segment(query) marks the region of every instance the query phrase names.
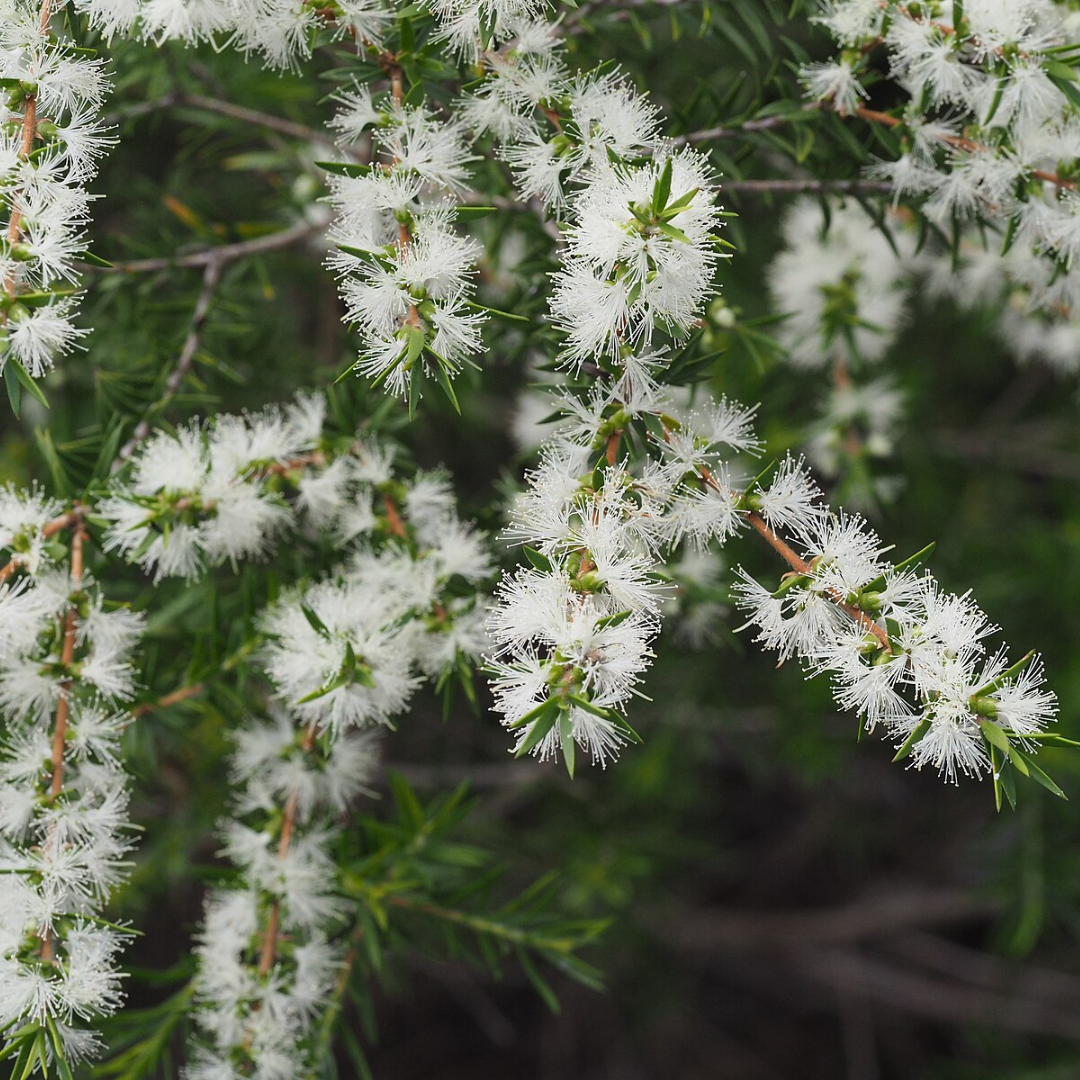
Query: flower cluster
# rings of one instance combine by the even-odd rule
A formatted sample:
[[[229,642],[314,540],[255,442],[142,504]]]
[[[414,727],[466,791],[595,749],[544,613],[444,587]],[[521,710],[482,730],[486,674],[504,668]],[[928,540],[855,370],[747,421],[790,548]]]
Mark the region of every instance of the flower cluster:
[[[181,41],[189,45],[209,42],[232,47],[249,56],[257,57],[265,66],[279,69],[291,67],[311,54],[313,35],[329,13],[339,36],[349,35],[368,42],[379,42],[393,14],[392,4],[383,0],[335,0],[332,5],[316,5],[297,0],[202,0],[198,4],[179,0],[78,0],[77,6],[106,37],[136,35],[160,45],[167,41]]]
[[[929,763],[954,783],[959,773],[976,777],[992,769],[999,776],[1004,760],[1025,774],[1037,767],[1025,756],[1056,711],[1054,695],[1042,689],[1042,670],[1038,659],[1030,655],[1010,666],[1004,648],[988,656],[983,640],[996,630],[970,597],[946,593],[929,573],[917,573],[914,559],[897,566],[883,558],[883,544],[862,518],[830,512],[817,501],[817,489],[801,468],[790,468],[783,480],[785,511],[779,513],[773,499],[777,481],[768,489],[755,488],[746,501],[766,522],[789,536],[793,568],[772,591],[742,571],[735,591],[758,632],[757,639],[784,659],[800,657],[812,673],[829,675],[839,707],[856,712],[867,731],[880,724],[918,768]]]
[[[315,449],[321,434],[326,402],[319,396],[306,396],[285,410],[272,408],[255,415],[218,417],[209,427],[195,422],[172,433],[159,432],[143,445],[134,459],[128,477],[113,483],[109,493],[96,507],[95,518],[105,524],[104,547],[153,572],[155,581],[172,576],[197,578],[206,566],[265,556],[275,536],[291,521],[290,511],[279,491],[291,474],[302,478],[304,469],[325,466],[325,456]]]
[[[359,330],[363,342],[355,370],[415,404],[425,377],[434,378],[454,401],[450,380],[481,351],[482,310],[472,300],[472,273],[480,252],[478,244],[454,230],[455,205],[448,195],[464,193],[470,155],[462,122],[442,120],[421,106],[405,106],[391,95],[377,104],[364,86],[338,94],[339,109],[330,123],[346,150],[370,134],[379,152],[373,165],[331,164],[331,201],[338,215],[330,234],[337,247],[330,263],[341,279],[347,321]]]
[[[224,853],[239,871],[235,884],[211,893],[199,938],[196,1018],[202,1033],[186,1076],[191,1080],[211,1080],[240,1073],[265,1080],[304,1075],[312,1063],[312,1030],[342,972],[344,951],[331,943],[345,913],[336,891],[335,864],[327,851],[339,829],[334,820],[365,788],[375,769],[373,728],[394,723],[425,676],[440,686],[467,674],[486,641],[477,589],[492,569],[481,537],[458,519],[445,477],[423,473],[407,483],[392,476],[389,454],[366,447],[365,480],[353,486],[351,520],[357,541],[351,560],[332,577],[289,594],[264,613],[265,668],[278,693],[271,718],[241,731],[231,771],[240,788],[234,800],[235,819],[224,824]]]
[[[616,358],[623,346],[648,347],[657,329],[674,338],[685,337],[698,317],[705,298],[709,295],[718,253],[713,234],[720,221],[706,162],[692,150],[672,154],[664,153],[645,165],[613,164],[590,175],[573,204],[574,216],[562,265],[556,277],[550,310],[566,338],[563,362],[578,368],[586,359]]]
[[[840,111],[895,126],[902,137],[898,159],[877,164],[871,173],[889,179],[897,196],[912,195],[921,200],[926,214],[945,225],[977,216],[1000,223],[1009,243],[1021,244],[1068,270],[1080,249],[1080,210],[1070,169],[1080,153],[1080,121],[1074,50],[1068,48],[1067,11],[1049,0],[982,0],[967,2],[928,0],[915,4],[861,0],[829,0],[820,19],[842,48],[838,59],[803,71],[809,94]],[[866,92],[859,81],[873,68],[879,43],[886,49],[890,75],[909,96],[908,104],[886,115],[865,108]],[[1039,306],[1073,305],[1078,297],[1075,275],[1051,272],[1032,296]]]
[[[1033,304],[1033,297],[1048,295],[1068,286],[1068,275],[1055,274],[1055,264],[1027,248],[1016,244],[1003,254],[974,229],[966,230],[953,256],[943,256],[931,250],[924,251],[915,262],[928,294],[934,299],[947,299],[965,309],[978,309],[994,314],[997,333],[1018,360],[1043,362],[1062,374],[1072,374],[1080,370],[1080,319],[1065,293],[1050,308]]]
[[[9,489],[0,496],[0,553],[9,560],[0,572],[0,709],[6,732],[0,751],[0,1023],[6,1057],[37,1041],[54,1057],[77,1061],[93,1055],[100,1046],[89,1024],[112,1013],[122,1002],[117,956],[127,937],[123,930],[101,920],[102,909],[125,874],[125,857],[132,846],[126,774],[121,763],[120,738],[131,717],[128,705],[135,691],[131,652],[142,633],[142,618],[129,610],[108,606],[93,580],[82,571],[82,519],[67,522],[73,533],[70,571],[50,549],[49,526],[60,508],[35,493],[20,495]]]
[[[806,199],[795,202],[784,215],[782,233],[784,247],[771,262],[767,278],[774,310],[785,315],[775,333],[794,367],[813,370],[828,369],[839,359],[849,367],[878,362],[892,343],[905,315],[915,241],[899,221],[890,230],[896,250],[858,204],[829,202],[827,215],[818,201]]]
[[[896,487],[889,477],[876,476],[861,464],[867,459],[882,459],[893,451],[903,399],[888,376],[867,377],[872,366],[879,366],[900,330],[912,291],[913,270],[916,264],[914,237],[899,215],[886,215],[882,222],[874,223],[857,203],[798,201],[785,214],[782,231],[784,246],[768,267],[768,283],[774,309],[785,316],[776,329],[777,340],[785,347],[787,363],[798,370],[815,373],[825,371],[830,377],[818,400],[818,414],[809,433],[806,450],[818,469],[829,478],[843,477],[848,503],[873,503]]]
[[[633,733],[622,714],[649,661],[663,606],[660,567],[685,540],[702,552],[750,526],[793,566],[776,597],[743,574],[737,593],[760,627],[764,643],[834,675],[839,703],[901,736],[915,764],[933,763],[951,778],[1007,758],[1020,772],[1034,768],[1014,740],[1032,740],[1054,709],[1036,664],[1018,673],[1000,656],[983,661],[984,620],[969,600],[945,596],[931,578],[901,574],[882,561],[877,540],[859,518],[828,512],[802,464],[789,458],[748,489],[726,454],[756,449],[748,412],[720,403],[681,416],[663,382],[675,355],[672,344],[652,344],[656,330],[674,344],[689,332],[713,289],[718,213],[707,169],[695,155],[674,155],[656,138],[654,113],[613,77],[574,81],[575,90],[588,86],[612,108],[595,108],[587,128],[578,123],[574,95],[556,96],[550,63],[534,109],[549,125],[526,119],[511,46],[492,67],[487,98],[504,102],[508,115],[489,128],[504,141],[523,196],[538,195],[570,219],[550,304],[555,323],[565,336],[561,361],[579,374],[587,363],[599,377],[591,390],[564,393],[559,406],[563,418],[515,511],[509,536],[523,544],[531,565],[502,580],[492,618],[494,691],[504,724],[516,733],[516,753],[563,754],[572,770],[576,746],[605,763]],[[785,330],[795,362],[807,368],[838,364],[850,399],[849,365],[879,359],[900,320],[907,267],[854,209],[839,209],[827,235],[816,206],[798,205],[786,224],[791,250],[773,267],[772,286],[780,308],[793,313]],[[868,407],[894,394],[878,385],[866,391]],[[835,409],[853,419],[861,403],[847,400]],[[803,558],[782,537],[792,532],[806,550]],[[839,109],[852,103],[837,89]]]
[[[72,320],[77,305],[69,287],[79,280],[75,261],[84,254],[90,199],[85,186],[96,175],[98,160],[113,140],[97,116],[108,87],[102,61],[56,37],[50,28],[51,2],[42,7],[20,1],[6,5],[0,37],[0,81],[5,97],[0,109],[0,184],[5,194],[6,225],[0,247],[0,371],[9,363],[36,380],[53,367],[55,360],[75,347],[86,331],[76,327]]]

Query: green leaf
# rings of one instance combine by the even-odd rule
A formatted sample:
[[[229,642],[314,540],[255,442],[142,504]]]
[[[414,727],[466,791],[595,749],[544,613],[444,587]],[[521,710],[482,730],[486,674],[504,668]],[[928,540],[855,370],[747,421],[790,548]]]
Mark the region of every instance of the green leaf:
[[[619,625],[631,617],[632,613],[630,610],[624,610],[597,620],[594,626],[596,630],[615,627]]]
[[[1051,80],[1075,108],[1080,110],[1080,89],[1075,81],[1077,76],[1074,70],[1063,65],[1059,65],[1071,73],[1068,78],[1057,76],[1047,71],[1048,76]]]
[[[662,233],[670,238],[683,243],[690,244],[692,243],[688,235],[681,230],[667,222],[661,221],[657,221],[656,228]]]
[[[471,301],[465,301],[465,305],[471,309],[485,312],[509,320],[531,324],[533,320],[529,316],[524,316],[487,306]]]
[[[629,723],[621,713],[613,710],[609,716],[613,724],[629,741],[638,745],[644,745],[644,740]]]
[[[612,716],[612,710],[597,706],[587,699],[579,695],[571,694],[567,694],[566,700],[587,712],[591,714],[606,720],[611,720]]]
[[[550,732],[558,717],[560,710],[556,707],[536,721],[526,737],[514,752],[514,757],[519,758],[533,750]]]
[[[547,556],[535,549],[529,546],[523,546],[523,552],[528,560],[534,568],[544,573],[552,573],[552,565]]]
[[[538,972],[528,955],[525,949],[519,948],[517,952],[518,959],[525,974],[552,1013],[558,1015],[560,1011],[559,1002],[554,992],[548,983]]]
[[[1019,757],[1023,759],[1029,771],[1031,778],[1059,798],[1068,801],[1067,795],[1034,761],[1030,755],[1024,754],[1014,746],[1012,753],[1014,758]]]
[[[13,369],[16,362],[13,358],[9,357],[4,368],[4,381],[12,411],[16,419],[20,418],[22,392],[21,385]]]
[[[410,828],[414,833],[418,833],[423,829],[426,818],[421,804],[403,776],[396,772],[390,770],[387,774],[402,824]]]
[[[673,163],[673,157],[667,156],[661,174],[655,183],[653,195],[653,215],[659,215],[667,205],[671,190]]]
[[[82,261],[95,266],[106,269],[113,269],[113,264],[107,260],[98,256],[89,250],[85,250],[79,255]]]
[[[1023,775],[1029,775],[1029,769],[1023,758],[1012,744],[1004,730],[1000,726],[988,719],[982,719],[980,725],[980,731],[987,742],[996,748],[1009,759],[1017,770]]]
[[[930,719],[924,717],[911,732],[897,751],[892,761],[895,763],[903,760],[909,755],[914,747],[925,735],[928,731],[931,725]]]
[[[558,705],[555,700],[548,698],[508,726],[508,730],[515,730],[525,726],[541,718],[546,711],[553,710],[558,710]]]
[[[317,634],[325,639],[329,639],[331,635],[329,630],[325,624],[313,609],[305,604],[300,604],[301,610],[308,623]]]
[[[4,368],[5,379],[9,378],[9,373],[21,386],[27,392],[45,408],[49,408],[48,402],[37,383],[29,374],[18,360],[9,355]]]
[[[1021,673],[1032,661],[1036,655],[1034,650],[1030,650],[1027,654],[1001,674],[978,689],[973,696],[980,697],[993,692],[1001,687]]]
[[[408,415],[410,420],[414,419],[422,392],[422,369],[417,367],[410,370],[408,380]]]
[[[371,166],[366,164],[330,161],[315,161],[314,164],[326,172],[351,178],[362,178],[368,176],[371,171]]]
[[[460,217],[481,217],[489,214],[498,212],[498,208],[493,206],[486,206],[462,204],[456,207],[456,214]]]
[[[576,746],[573,736],[573,725],[569,711],[562,711],[559,719],[560,729],[560,744],[566,768],[571,780],[574,776],[576,757]]]

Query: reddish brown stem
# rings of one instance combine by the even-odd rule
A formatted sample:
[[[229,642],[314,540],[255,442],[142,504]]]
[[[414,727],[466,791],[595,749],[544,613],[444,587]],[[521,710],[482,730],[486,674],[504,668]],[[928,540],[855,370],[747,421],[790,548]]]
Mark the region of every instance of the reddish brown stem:
[[[751,511],[746,514],[746,519],[753,529],[799,574],[813,577],[814,571],[812,565],[800,556],[774,531],[757,511]],[[843,596],[834,590],[828,589],[826,593],[828,599],[843,611],[870,634],[874,636],[883,648],[891,650],[891,641],[886,631],[870,616],[856,606],[846,602]],[[702,469],[702,481],[717,491],[723,490],[708,469]]]
[[[268,919],[261,949],[258,971],[260,978],[268,975],[275,959],[280,920],[280,900],[275,900],[272,905]],[[287,856],[294,831],[298,806],[298,793],[294,787],[286,800],[278,849],[278,858],[283,860]],[[313,721],[305,731],[302,743],[302,751],[309,752],[317,734],[317,726]]]
[[[904,121],[887,113],[863,107],[859,107],[849,114],[836,110],[839,115],[853,115],[861,119],[891,127],[900,126]],[[943,141],[956,148],[971,152],[988,152],[989,148],[973,140],[960,136],[944,136]],[[1030,175],[1064,189],[1075,190],[1077,182],[1043,170],[1032,170]]]
[[[606,459],[609,466],[614,466],[616,462],[622,434],[622,431],[617,431],[608,437],[606,444]]]
[[[37,129],[37,106],[36,93],[25,96],[20,135],[19,155],[24,161],[30,158]],[[13,206],[6,235],[9,246],[13,246],[19,242],[21,235],[21,211]],[[53,0],[42,0],[39,12],[39,28],[43,33],[47,31],[52,12]],[[16,274],[12,272],[7,275],[4,284],[5,290],[9,296],[15,296]],[[8,321],[6,312],[3,316],[3,322]]]
[[[63,780],[63,756],[70,709],[71,678],[66,678],[61,685],[61,692],[57,707],[52,745],[51,762],[52,774],[48,801],[54,801],[61,791]],[[61,654],[61,663],[66,672],[73,663],[77,631],[77,611],[73,603],[67,610],[64,622],[64,635]],[[72,537],[71,564],[71,588],[77,592],[81,586],[83,567],[83,545],[85,531],[80,522]]]
[[[388,529],[394,535],[404,539],[407,538],[407,533],[393,499],[387,493],[383,498],[387,519]]]
[[[813,567],[798,555],[765,521],[755,510],[745,515],[748,522],[798,574],[813,576]],[[886,631],[872,618],[859,608],[846,602],[842,596],[834,590],[827,590],[828,598],[877,640],[884,649],[891,649],[891,641]]]
[[[201,693],[204,689],[204,685],[200,683],[179,688],[155,701],[142,703],[132,708],[130,713],[134,717],[138,717],[150,712],[173,705]]]

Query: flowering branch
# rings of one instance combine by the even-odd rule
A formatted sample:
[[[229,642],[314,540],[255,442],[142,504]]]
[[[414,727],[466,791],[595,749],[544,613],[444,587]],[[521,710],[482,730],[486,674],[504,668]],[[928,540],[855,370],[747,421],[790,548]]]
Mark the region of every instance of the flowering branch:
[[[164,391],[158,401],[145,411],[132,435],[119,451],[111,467],[111,472],[116,472],[133,454],[137,446],[147,438],[151,431],[151,417],[162,413],[178,392],[186,376],[190,370],[199,346],[203,329],[211,304],[219,286],[224,266],[222,258],[216,258],[206,263],[201,290],[197,299],[188,333],[176,363],[167,380]]]
[[[70,710],[71,679],[67,679],[59,685],[60,691],[56,712],[51,754],[51,776],[49,800],[54,801],[60,793],[63,782],[64,753]],[[74,659],[77,629],[77,606],[73,600],[64,616],[63,643],[60,661],[62,671],[69,671]],[[70,585],[74,593],[78,594],[81,587],[83,568],[83,544],[85,537],[85,529],[81,521],[74,528],[71,545]]]
[[[101,272],[128,274],[150,273],[176,268],[204,268],[212,264],[217,264],[222,267],[238,260],[290,247],[319,235],[325,228],[325,224],[302,221],[283,230],[235,243],[214,246],[188,253],[115,263],[108,267],[87,267]]]
[[[36,88],[24,94],[18,151],[19,157],[25,162],[29,161],[37,133],[37,92]],[[12,203],[8,227],[6,233],[8,246],[13,248],[21,239],[22,210],[17,203]],[[42,0],[38,16],[39,29],[43,34],[47,31],[52,13],[54,0]],[[5,279],[4,287],[9,296],[14,298],[16,290],[16,271],[14,266]],[[8,316],[5,308],[3,319],[6,324]]]

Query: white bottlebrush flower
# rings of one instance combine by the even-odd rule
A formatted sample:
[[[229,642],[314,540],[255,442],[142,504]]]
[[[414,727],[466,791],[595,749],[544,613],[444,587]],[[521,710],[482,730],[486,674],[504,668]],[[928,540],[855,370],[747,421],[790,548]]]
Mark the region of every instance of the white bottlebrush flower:
[[[719,224],[719,213],[705,160],[692,151],[684,151],[643,166],[606,169],[591,180],[575,201],[575,223],[568,234],[569,246],[562,274],[557,276],[551,312],[573,341],[567,359],[576,364],[589,356],[578,342],[597,340],[595,353],[614,353],[623,342],[649,342],[655,326],[680,336],[688,332],[710,290],[712,274],[719,255],[710,237]],[[599,289],[613,306],[603,321],[589,318],[586,304]],[[586,273],[586,266],[597,281],[583,298],[580,292]],[[606,338],[581,325],[598,321]]]
[[[77,305],[71,297],[14,315],[9,321],[7,327],[8,349],[34,379],[43,376],[54,364],[57,358],[70,352],[89,331],[75,326],[70,319]],[[4,360],[0,356],[0,366]]]
[[[827,225],[819,205],[808,200],[795,203],[784,220],[785,249],[774,259],[769,271],[769,285],[775,309],[788,314],[776,332],[794,367],[822,368],[839,356],[851,362],[871,362],[882,358],[903,318],[905,291],[910,273],[904,261],[897,259],[888,241],[856,204],[832,207]],[[913,254],[915,244],[901,227],[891,233],[902,253]]]
[[[800,77],[806,87],[808,93],[814,100],[828,100],[842,113],[852,113],[870,96],[860,83],[850,63],[843,59],[836,62],[829,62],[805,65],[800,72]]]

